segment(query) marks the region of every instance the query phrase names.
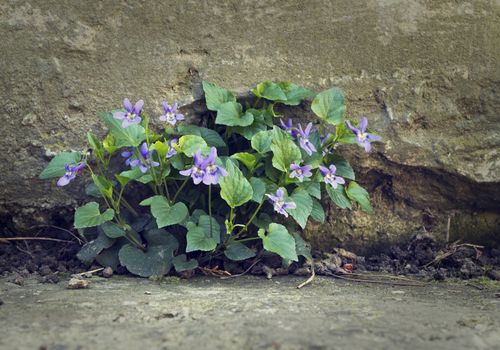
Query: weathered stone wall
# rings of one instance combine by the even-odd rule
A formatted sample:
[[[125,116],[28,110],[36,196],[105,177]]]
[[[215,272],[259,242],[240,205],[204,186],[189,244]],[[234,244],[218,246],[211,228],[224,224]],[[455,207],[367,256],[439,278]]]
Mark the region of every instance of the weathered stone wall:
[[[360,150],[348,151],[349,158],[358,165],[361,181],[370,189],[377,213],[370,217],[359,211],[348,213],[330,209],[329,224],[309,230],[307,234],[314,243],[324,247],[343,243],[361,245],[370,242],[394,241],[424,227],[443,237],[449,220],[451,239],[464,236],[488,239],[500,236],[500,44],[500,1],[496,0],[312,0],[266,1],[244,0],[136,1],[2,0],[0,4],[0,97],[1,134],[0,141],[0,212],[20,225],[65,215],[81,201],[77,189],[57,189],[54,184],[35,178],[53,154],[62,150],[84,148],[86,130],[100,131],[102,127],[97,117],[97,112],[118,107],[124,97],[145,99],[147,112],[158,112],[159,100],[190,102],[199,97],[199,82],[205,78],[240,93],[263,80],[289,80],[319,91],[334,85],[343,88],[348,101],[348,114],[352,118],[368,114],[371,126],[385,138],[369,156]]]

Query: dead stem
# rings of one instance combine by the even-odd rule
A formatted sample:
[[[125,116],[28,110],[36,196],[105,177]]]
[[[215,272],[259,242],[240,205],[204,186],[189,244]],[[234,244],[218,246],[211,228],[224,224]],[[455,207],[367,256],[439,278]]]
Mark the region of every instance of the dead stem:
[[[76,242],[72,241],[64,240],[47,237],[10,237],[6,238],[0,238],[0,242],[3,243],[8,243],[11,241],[33,240],[47,241],[51,241],[65,243],[70,243],[74,244]]]
[[[309,284],[314,280],[315,276],[315,274],[314,261],[311,261],[311,276],[305,281],[299,285],[298,284],[297,289],[300,289],[305,286]]]

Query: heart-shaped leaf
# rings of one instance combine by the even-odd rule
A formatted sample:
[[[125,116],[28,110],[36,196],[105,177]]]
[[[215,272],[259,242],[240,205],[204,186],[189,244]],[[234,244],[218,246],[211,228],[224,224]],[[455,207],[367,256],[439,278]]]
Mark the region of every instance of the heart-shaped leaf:
[[[250,183],[252,187],[253,191],[252,201],[254,201],[260,204],[262,201],[266,192],[266,186],[265,182],[261,179],[259,178],[253,177],[250,179]]]
[[[206,101],[207,107],[209,110],[216,111],[218,110],[220,105],[227,102],[232,102],[236,101],[234,95],[228,90],[218,86],[216,84],[204,81],[202,83]]]
[[[351,209],[352,205],[350,200],[347,196],[345,189],[343,185],[338,185],[336,189],[334,189],[331,185],[327,184],[325,184],[326,189],[328,194],[334,203],[338,206],[343,209],[347,208]]]
[[[220,193],[221,196],[231,208],[235,208],[242,205],[247,202],[252,198],[253,194],[252,186],[239,169],[234,165],[232,161],[226,161],[226,171],[228,172],[228,176],[222,177],[220,181],[221,192]]]
[[[198,267],[198,262],[196,259],[192,259],[188,261],[186,256],[187,255],[184,254],[174,257],[172,261],[175,269],[178,272],[192,270]]]
[[[312,103],[311,108],[314,113],[320,118],[331,124],[336,125],[342,123],[343,121],[346,108],[343,95],[339,88],[335,87],[317,94]]]
[[[74,224],[75,228],[81,228],[98,226],[104,223],[113,219],[114,215],[114,209],[108,208],[105,212],[101,214],[99,210],[99,204],[95,202],[89,202],[83,206],[76,209],[74,219]]]
[[[257,151],[258,153],[263,154],[268,152],[271,150],[272,136],[272,131],[260,131],[254,135],[251,141],[251,145],[253,149]]]
[[[294,261],[298,261],[294,238],[289,233],[285,226],[281,225],[282,224],[271,223],[268,229],[266,234],[264,229],[259,229],[258,234],[261,239],[262,239],[264,248],[268,251],[275,253],[281,256],[282,258]]]
[[[374,213],[373,212],[373,208],[370,203],[369,193],[362,187],[354,181],[351,181],[346,191],[349,198],[358,202],[362,210],[370,214]]]
[[[174,225],[183,222],[188,214],[188,210],[185,204],[181,202],[177,202],[177,203],[170,207],[166,198],[162,196],[153,196],[150,203],[152,215],[156,218],[158,228]]]
[[[64,166],[67,164],[77,164],[81,159],[81,154],[78,152],[62,152],[55,156],[49,163],[39,176],[40,179],[46,179],[56,177],[60,177],[64,175],[66,171]]]
[[[217,111],[216,124],[231,126],[240,126],[244,127],[252,124],[254,120],[253,116],[250,112],[242,113],[242,107],[240,103],[234,102],[227,102],[220,105]]]
[[[217,242],[215,238],[210,236],[210,232],[206,231],[201,227],[189,221],[187,224],[188,233],[187,231],[187,243],[186,252],[190,252],[199,250],[202,251],[212,251],[217,247]]]
[[[77,254],[77,258],[85,264],[90,265],[101,252],[103,250],[110,247],[115,243],[115,239],[110,238],[101,232],[97,237],[97,238],[83,245],[79,252]]]
[[[308,218],[312,211],[313,205],[312,199],[310,195],[306,191],[302,190],[297,190],[299,191],[294,192],[290,198],[288,199],[296,204],[296,209],[289,209],[285,210],[295,219],[295,221],[299,224],[302,229],[304,229],[307,223]]]
[[[240,261],[248,259],[253,257],[256,255],[255,251],[249,248],[242,243],[236,242],[232,242],[232,243],[228,245],[224,252],[224,254],[228,259],[236,261]]]
[[[272,164],[275,168],[283,172],[288,172],[291,163],[300,161],[302,156],[300,150],[296,144],[291,140],[285,132],[278,128],[274,126],[273,132],[273,136],[272,143],[270,147],[273,153]]]

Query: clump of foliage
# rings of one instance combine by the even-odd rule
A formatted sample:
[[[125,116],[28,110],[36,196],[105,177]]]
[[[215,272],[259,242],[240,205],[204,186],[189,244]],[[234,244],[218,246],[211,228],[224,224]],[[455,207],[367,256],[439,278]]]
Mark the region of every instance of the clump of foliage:
[[[357,202],[360,208],[368,213],[372,211],[367,191],[356,182],[353,167],[335,150],[338,143],[357,143],[369,151],[371,142],[380,138],[367,132],[367,118],[362,118],[357,128],[343,119],[346,109],[342,92],[337,87],[316,94],[309,90],[288,82],[275,83],[267,81],[258,85],[252,92],[257,98],[254,106],[243,106],[230,91],[209,82],[202,82],[209,115],[200,122],[200,126],[187,124],[177,105],[163,104],[163,113],[158,119],[163,125],[162,130],[154,130],[140,100],[134,106],[125,98],[122,109],[100,115],[109,130],[102,141],[92,133],[87,134],[90,153],[64,152],[54,157],[39,177],[44,179],[58,177],[57,186],[66,186],[80,173],[87,172],[93,181],[86,187],[86,193],[97,198],[75,210],[74,227],[95,238],[84,245],[78,255],[83,262],[91,264],[94,260],[105,266],[125,266],[131,273],[141,276],[161,276],[170,272],[173,266],[177,272],[193,269],[214,259],[237,261],[253,258],[262,249],[267,253],[280,255],[285,263],[299,260],[299,255],[311,260],[311,254],[296,228],[304,229],[309,219],[322,223],[326,217],[321,201],[323,192],[340,208],[352,208],[352,203]],[[297,106],[305,99],[312,99],[311,109],[317,118],[306,125],[294,125],[291,119],[285,122],[275,111],[275,105]],[[119,159],[120,167],[110,166],[113,159]]]

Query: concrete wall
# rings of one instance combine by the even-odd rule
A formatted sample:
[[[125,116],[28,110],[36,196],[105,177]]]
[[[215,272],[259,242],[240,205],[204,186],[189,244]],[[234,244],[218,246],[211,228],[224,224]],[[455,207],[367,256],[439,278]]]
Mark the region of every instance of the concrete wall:
[[[451,238],[467,235],[488,240],[500,236],[500,117],[500,0],[396,0],[184,1],[136,1],[2,0],[0,4],[0,97],[0,150],[0,214],[20,227],[69,213],[81,200],[77,190],[57,189],[52,183],[35,179],[51,155],[62,150],[84,148],[86,130],[103,130],[96,113],[118,107],[124,97],[145,99],[147,112],[158,112],[159,100],[190,102],[199,97],[199,83],[203,78],[242,93],[262,80],[289,80],[318,91],[336,85],[345,90],[350,118],[368,114],[371,126],[385,138],[369,156],[360,150],[348,151],[349,158],[357,165],[361,180],[370,190],[376,206],[376,215],[370,217],[360,212],[347,213],[330,209],[329,223],[321,227],[312,227],[306,235],[316,244],[325,248],[340,243],[362,245],[396,240],[424,227],[443,237],[449,217]]]

